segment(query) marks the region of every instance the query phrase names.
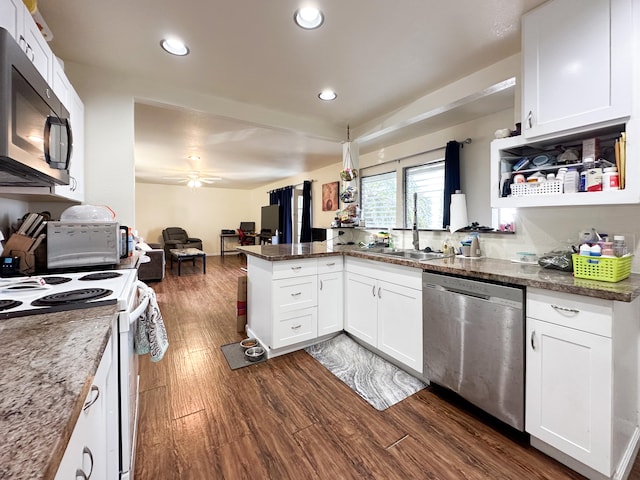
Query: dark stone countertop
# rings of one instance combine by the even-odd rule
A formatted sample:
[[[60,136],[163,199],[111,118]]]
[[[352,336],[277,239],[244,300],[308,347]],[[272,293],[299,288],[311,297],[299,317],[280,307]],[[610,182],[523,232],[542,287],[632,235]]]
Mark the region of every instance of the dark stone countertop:
[[[528,265],[501,259],[483,258],[473,259],[461,257],[452,257],[434,260],[425,260],[421,261],[395,257],[371,252],[356,245],[327,245],[321,242],[312,243],[267,245],[238,247],[237,249],[248,255],[271,261],[276,261],[336,255],[347,256],[418,268],[428,271],[496,282],[526,286],[617,301],[630,302],[640,295],[640,274],[633,274],[628,278],[616,283],[576,278],[571,273],[543,268],[537,265]]]
[[[106,346],[112,333],[112,326],[116,305],[98,307],[0,320],[0,429],[2,436],[0,443],[0,479],[53,479],[63,455]]]

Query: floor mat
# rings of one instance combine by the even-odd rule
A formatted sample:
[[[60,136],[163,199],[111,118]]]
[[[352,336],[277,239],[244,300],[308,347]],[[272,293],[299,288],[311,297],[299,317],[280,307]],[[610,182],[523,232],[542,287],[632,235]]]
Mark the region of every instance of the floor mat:
[[[375,354],[364,348],[345,334],[341,334],[333,338],[307,348],[304,350],[369,403],[378,410],[383,410],[397,403],[420,390],[426,387],[425,383],[412,376]]]
[[[252,365],[253,365],[267,361],[266,355],[261,359],[257,361],[251,361],[247,360],[244,354],[244,349],[238,342],[220,346],[230,368],[233,370]]]

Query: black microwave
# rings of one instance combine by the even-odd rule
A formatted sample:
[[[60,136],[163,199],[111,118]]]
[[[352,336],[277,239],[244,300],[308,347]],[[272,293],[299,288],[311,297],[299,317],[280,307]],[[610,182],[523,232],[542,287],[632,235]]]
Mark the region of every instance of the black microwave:
[[[7,30],[0,28],[0,186],[48,186],[69,184],[69,166],[72,150],[72,135],[68,112],[22,49]]]

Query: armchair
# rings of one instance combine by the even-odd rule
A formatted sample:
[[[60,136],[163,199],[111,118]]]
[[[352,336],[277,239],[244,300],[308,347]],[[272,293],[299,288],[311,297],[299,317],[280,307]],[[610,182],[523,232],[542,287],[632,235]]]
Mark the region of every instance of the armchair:
[[[166,258],[169,258],[170,253],[169,252],[170,249],[195,248],[202,250],[202,240],[194,237],[190,237],[185,230],[179,227],[168,227],[162,231],[162,234],[164,242],[164,249]]]

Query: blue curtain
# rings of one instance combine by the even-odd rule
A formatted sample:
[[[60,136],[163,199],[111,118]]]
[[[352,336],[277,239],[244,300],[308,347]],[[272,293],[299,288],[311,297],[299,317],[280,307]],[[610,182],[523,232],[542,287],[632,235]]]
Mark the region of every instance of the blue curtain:
[[[459,142],[455,141],[451,141],[446,144],[445,157],[444,195],[443,210],[443,229],[447,229],[450,224],[450,211],[451,195],[460,189],[460,161]]]
[[[270,192],[270,205],[279,205],[279,223],[280,227],[278,243],[292,244],[292,209],[293,187],[289,186],[280,189],[274,190]]]
[[[300,242],[312,242],[312,230],[311,207],[311,181],[304,181],[303,186],[303,201],[302,212],[301,227]]]

